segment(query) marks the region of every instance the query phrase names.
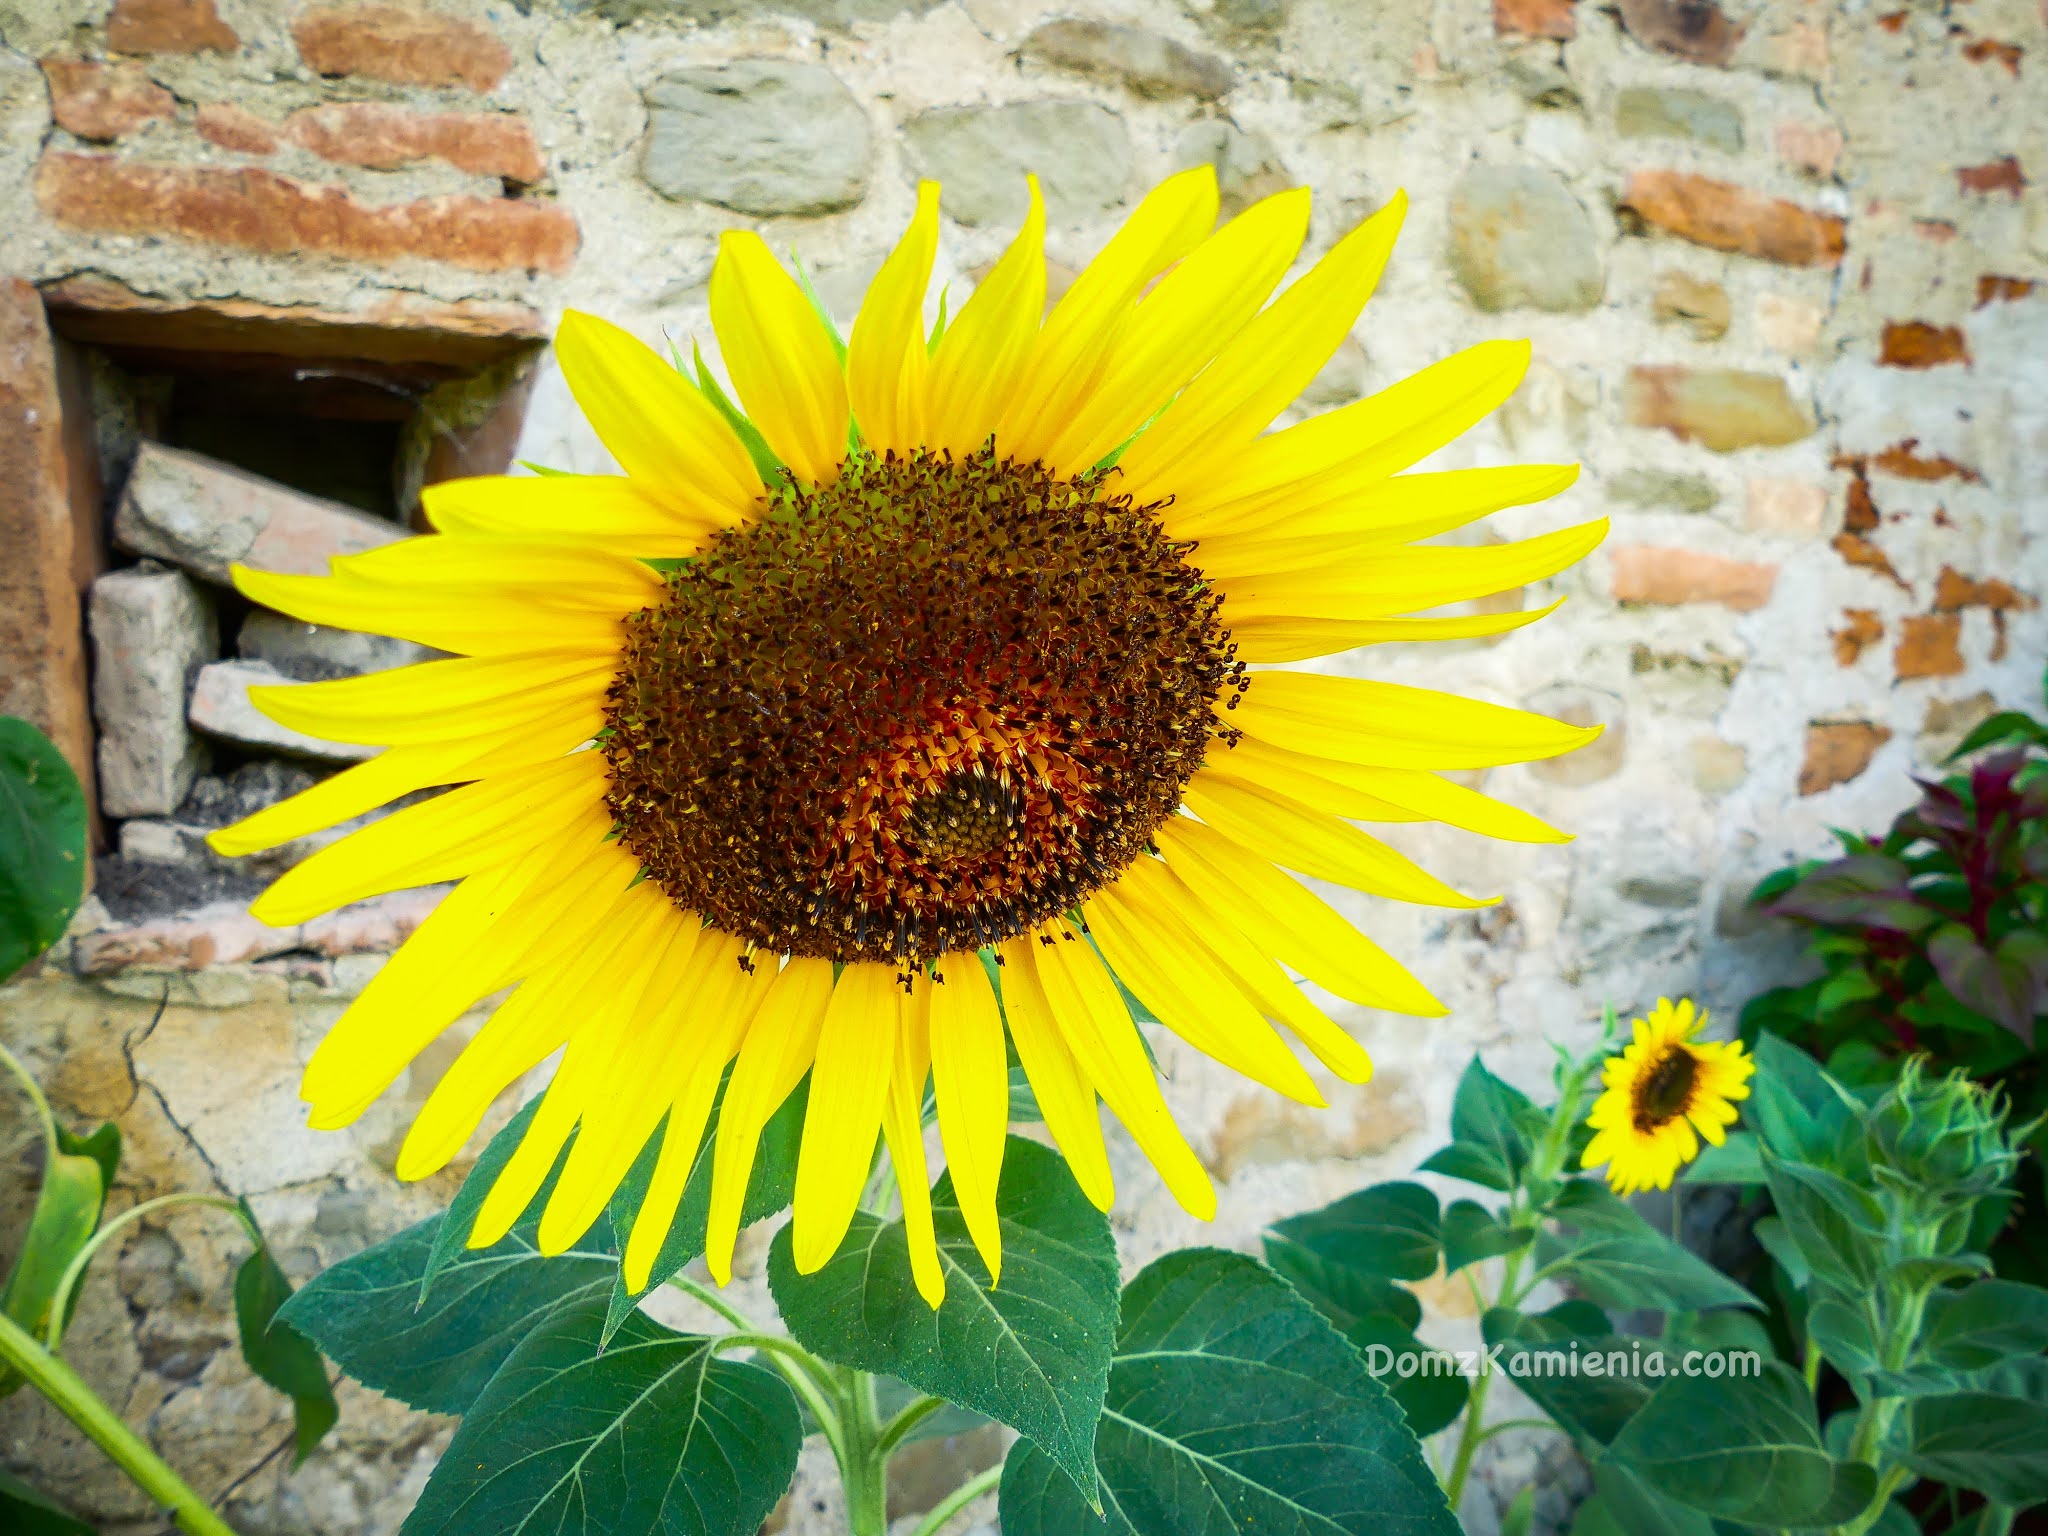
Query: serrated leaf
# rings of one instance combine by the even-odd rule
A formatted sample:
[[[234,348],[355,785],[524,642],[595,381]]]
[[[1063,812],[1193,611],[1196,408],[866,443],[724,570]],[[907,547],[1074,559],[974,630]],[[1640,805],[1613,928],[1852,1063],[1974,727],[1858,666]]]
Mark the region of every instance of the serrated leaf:
[[[1668,1311],[1692,1311],[1727,1306],[1761,1307],[1749,1291],[1658,1231],[1619,1199],[1601,1200],[1588,1187],[1579,1193],[1579,1206],[1552,1210],[1559,1220],[1576,1223],[1576,1231],[1543,1230],[1536,1241],[1536,1258],[1542,1270],[1563,1277],[1592,1301],[1621,1311],[1645,1307]]]
[[[1579,1511],[1570,1536],[1717,1536],[1714,1521],[1663,1498],[1631,1470],[1604,1459],[1593,1464],[1596,1497]]]
[[[1767,1147],[1762,1158],[1773,1203],[1784,1224],[1782,1229],[1815,1278],[1838,1289],[1856,1294],[1874,1283],[1883,1262],[1886,1224],[1883,1210],[1868,1193],[1826,1169],[1779,1158]]]
[[[1470,1381],[1460,1369],[1456,1353],[1431,1348],[1387,1312],[1359,1318],[1345,1333],[1372,1375],[1400,1405],[1410,1430],[1424,1438],[1450,1425],[1464,1409],[1470,1394]],[[1405,1375],[1400,1368],[1404,1360],[1414,1362],[1414,1369]]]
[[[1391,1279],[1420,1280],[1435,1274],[1440,1254],[1440,1220],[1436,1196],[1424,1185],[1403,1181],[1378,1184],[1355,1192],[1318,1210],[1275,1222],[1272,1232],[1332,1263]]]
[[[2048,1349],[2048,1289],[1996,1278],[1980,1280],[1958,1291],[1937,1291],[1928,1298],[1925,1325],[1918,1344],[1936,1365],[1955,1370],[1977,1370],[1997,1365],[2008,1357],[2036,1354]]]
[[[17,717],[0,716],[0,983],[17,972],[60,939],[83,898],[86,869],[86,804],[77,776],[55,746],[34,727]]]
[[[607,1305],[601,1293],[557,1310],[518,1344],[468,1411],[401,1532],[406,1536],[754,1536],[793,1476],[802,1437],[795,1402],[781,1379],[757,1365],[716,1359],[714,1340],[674,1332],[637,1313],[628,1319],[609,1349],[598,1349]]]
[[[2004,1370],[2008,1391],[1974,1390],[1910,1398],[1894,1436],[1893,1447],[1899,1460],[1924,1476],[1971,1489],[1998,1503],[2022,1508],[2048,1500],[2048,1389],[2048,1361],[2014,1362],[2035,1370]]]
[[[1488,1344],[1500,1346],[1499,1361],[1515,1385],[1569,1432],[1597,1444],[1608,1444],[1651,1397],[1652,1385],[1632,1373],[1594,1373],[1580,1366],[1591,1355],[1605,1356],[1617,1349],[1632,1359],[1642,1348],[1613,1334],[1591,1335],[1571,1331],[1568,1319],[1512,1313],[1497,1307],[1482,1318],[1482,1334]]]
[[[236,1315],[243,1359],[260,1379],[292,1399],[295,1410],[294,1465],[301,1463],[338,1420],[338,1408],[320,1356],[312,1343],[277,1314],[294,1292],[265,1244],[259,1244],[237,1271],[234,1290]],[[250,1230],[256,1230],[255,1218],[244,1200],[241,1212]]]
[[[471,1168],[440,1221],[419,1277],[420,1299],[424,1304],[436,1279],[457,1254],[463,1252],[477,1215],[497,1178],[516,1151],[542,1104],[538,1095],[523,1105],[488,1143]]]
[[[1422,1170],[1442,1173],[1500,1191],[1513,1188],[1528,1163],[1530,1141],[1543,1132],[1545,1117],[1525,1095],[1488,1071],[1476,1055],[1462,1074],[1453,1099],[1451,1124],[1453,1143],[1424,1161]]]
[[[1409,1290],[1383,1277],[1323,1259],[1315,1252],[1276,1234],[1268,1234],[1263,1243],[1266,1260],[1270,1267],[1314,1305],[1340,1332],[1348,1334],[1360,1319],[1385,1315],[1412,1331],[1421,1320],[1421,1304]]]
[[[1255,1531],[1264,1536],[1455,1536],[1460,1530],[1390,1394],[1367,1374],[1355,1352],[1316,1311],[1264,1267],[1243,1255],[1193,1248],[1170,1253],[1144,1270],[1125,1291],[1124,1316],[1097,1448],[1105,1519],[1097,1520],[1048,1456],[1026,1441],[1012,1448],[1002,1478],[1000,1516],[1004,1536],[1158,1536]]]
[[[812,1275],[796,1273],[789,1227],[777,1232],[769,1253],[769,1285],[792,1337],[819,1357],[863,1371],[895,1375],[915,1387],[1007,1424],[1038,1445],[1082,1488],[1092,1488],[1093,1448],[1116,1332],[1118,1267],[1108,1221],[1082,1194],[1063,1158],[1036,1143],[1012,1136],[1007,1144],[997,1198],[1003,1257],[1001,1286],[991,1289],[947,1175],[932,1192],[933,1217],[946,1287],[944,1303],[934,1312],[913,1286],[904,1226],[861,1212],[833,1259]]]
[[[0,1530],[11,1536],[94,1536],[93,1530],[49,1498],[4,1470],[0,1468]]]
[[[1508,1227],[1486,1208],[1473,1201],[1456,1201],[1444,1211],[1441,1226],[1444,1270],[1449,1274],[1486,1259],[1517,1251],[1530,1243],[1536,1234],[1533,1227]]]

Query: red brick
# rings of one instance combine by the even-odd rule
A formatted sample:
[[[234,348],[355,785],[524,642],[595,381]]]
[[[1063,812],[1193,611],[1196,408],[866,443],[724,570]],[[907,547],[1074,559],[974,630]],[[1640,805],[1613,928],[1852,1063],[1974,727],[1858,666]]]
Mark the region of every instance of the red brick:
[[[1620,0],[1619,9],[1623,23],[1630,35],[1646,46],[1696,62],[1726,66],[1743,34],[1743,27],[1731,21],[1712,0]]]
[[[1911,616],[1902,620],[1899,640],[1893,656],[1895,678],[1901,680],[1959,675],[1966,669],[1959,648],[1961,617],[1954,612]]]
[[[1856,533],[1846,531],[1837,535],[1831,546],[1849,566],[1868,570],[1891,581],[1906,590],[1906,583],[1898,575],[1886,554],[1870,540]]]
[[[450,112],[421,113],[393,105],[377,103],[338,103],[302,109],[287,119],[286,132],[294,143],[332,162],[384,169],[436,157],[470,173],[530,184],[541,179],[546,165],[529,123],[511,114]]]
[[[1498,35],[1517,35],[1563,41],[1576,37],[1576,0],[1493,0],[1493,22]]]
[[[304,183],[256,168],[219,169],[122,162],[108,157],[52,152],[42,158],[36,177],[37,202],[47,216],[75,227],[111,234],[165,236],[272,253],[314,253],[376,263],[419,257],[483,271],[528,269],[563,274],[573,262],[579,239],[574,216],[554,203],[451,195],[380,207],[360,203],[343,188]]]
[[[1886,32],[1895,35],[1899,34],[1909,18],[1909,13],[1904,9],[1880,15],[1877,19],[1877,25]]]
[[[1965,193],[1987,194],[2002,191],[2017,199],[2029,183],[2016,157],[2008,156],[1977,166],[1958,168],[1955,172],[1960,190]]]
[[[1962,56],[1969,61],[1979,63],[1994,61],[2004,66],[2013,78],[2019,78],[2020,63],[2024,50],[2019,45],[1979,36],[1974,38],[1962,48]]]
[[[1981,482],[1982,476],[1975,470],[1944,455],[1934,454],[1922,455],[1917,452],[1918,438],[1909,438],[1869,458],[1870,467],[1899,478],[1928,482],[1957,477],[1969,484]]]
[[[1742,562],[1684,549],[1627,545],[1610,553],[1612,593],[1618,602],[1658,605],[1674,605],[1709,602],[1746,612],[1762,607],[1770,598],[1778,571],[1777,565]]]
[[[2018,301],[2031,294],[2037,285],[2034,281],[2000,274],[1981,274],[1977,281],[1975,307],[1981,309],[1993,303]]]
[[[1799,796],[1812,796],[1862,775],[1879,749],[1891,739],[1892,732],[1884,726],[1865,721],[1815,723],[1808,726],[1805,754],[1798,781]]]
[[[117,0],[107,22],[107,44],[117,52],[189,54],[206,51],[233,52],[241,46],[238,34],[219,17],[215,0]]]
[[[1958,326],[1935,326],[1921,321],[1887,322],[1882,333],[1880,360],[1882,365],[1910,369],[1924,369],[1971,361],[1966,339]]]
[[[80,138],[102,142],[111,141],[153,119],[176,119],[177,103],[171,93],[151,81],[140,65],[128,62],[108,63],[47,57],[41,62],[51,95],[52,115],[57,125]]]
[[[1998,613],[2016,610],[2032,610],[2038,606],[2037,599],[2018,591],[2000,578],[1973,579],[1945,565],[1937,577],[1935,608],[1938,612],[1955,612],[1968,607],[1983,607]]]
[[[217,146],[241,153],[267,155],[274,153],[280,142],[275,124],[239,106],[223,103],[202,105],[197,112],[195,125],[200,135]]]
[[[400,84],[431,86],[459,85],[487,93],[500,83],[513,63],[509,50],[490,30],[474,22],[400,5],[317,6],[300,12],[292,21],[292,34],[302,60],[317,73],[334,76],[357,75]]]
[[[1875,610],[1867,609],[1845,609],[1842,616],[1844,621],[1843,628],[1831,632],[1836,658],[1842,667],[1852,666],[1867,648],[1883,637],[1884,627]]]
[[[1630,174],[1622,204],[1646,222],[1693,243],[1794,266],[1835,266],[1845,250],[1846,230],[1844,219],[1697,174],[1666,170],[1639,170]]]

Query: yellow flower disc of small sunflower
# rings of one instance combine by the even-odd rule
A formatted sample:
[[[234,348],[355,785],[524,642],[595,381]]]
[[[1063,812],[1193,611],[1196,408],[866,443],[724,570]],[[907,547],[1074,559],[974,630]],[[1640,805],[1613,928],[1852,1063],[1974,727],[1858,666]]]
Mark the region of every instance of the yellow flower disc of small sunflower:
[[[1620,1194],[1671,1187],[1678,1169],[1698,1155],[1702,1141],[1719,1147],[1739,1115],[1734,1102],[1747,1097],[1755,1065],[1739,1041],[1714,1042],[1695,1039],[1709,1018],[1689,1000],[1660,999],[1648,1018],[1634,1020],[1632,1043],[1603,1066],[1603,1090],[1587,1118],[1595,1133],[1582,1156],[1582,1167],[1606,1165],[1609,1184]]]
[[[333,562],[328,578],[235,571],[249,598],[305,620],[414,639],[457,656],[356,679],[252,691],[259,708],[300,731],[386,750],[211,839],[224,854],[267,849],[431,786],[457,786],[317,852],[274,884],[252,910],[283,925],[386,890],[458,882],[323,1040],[303,1082],[315,1126],[352,1121],[465,1009],[513,988],[426,1100],[398,1159],[402,1177],[431,1174],[464,1146],[496,1096],[559,1050],[547,1096],[468,1238],[485,1246],[515,1222],[574,1138],[538,1228],[544,1251],[576,1241],[659,1130],[658,1165],[625,1247],[628,1283],[647,1281],[730,1066],[715,1138],[707,1262],[724,1283],[761,1127],[808,1073],[793,1220],[797,1267],[820,1268],[847,1232],[880,1135],[894,1148],[920,1289],[940,1301],[918,1119],[928,1080],[966,1224],[994,1274],[1011,1047],[1083,1189],[1105,1208],[1113,1194],[1096,1101],[1106,1102],[1190,1212],[1212,1214],[1214,1192],[1170,1116],[1117,978],[1195,1048],[1302,1102],[1322,1100],[1282,1029],[1346,1081],[1369,1075],[1367,1056],[1280,967],[1367,1006],[1438,1015],[1443,1006],[1284,868],[1399,900],[1473,905],[1356,824],[1433,819],[1497,838],[1556,842],[1562,833],[1441,775],[1568,752],[1595,734],[1524,712],[1390,683],[1272,669],[1372,643],[1497,635],[1541,615],[1415,616],[1556,574],[1599,542],[1603,522],[1502,546],[1449,547],[1420,541],[1571,484],[1573,465],[1402,473],[1504,401],[1527,367],[1525,343],[1483,343],[1361,402],[1275,433],[1267,429],[1333,355],[1377,282],[1405,210],[1398,196],[1276,295],[1308,229],[1308,193],[1281,192],[1218,228],[1214,173],[1203,167],[1159,185],[1047,315],[1039,190],[1016,242],[936,338],[924,320],[940,225],[935,185],[869,291],[844,355],[804,292],[751,232],[724,237],[709,299],[736,410],[604,320],[565,314],[555,358],[622,475],[482,477],[427,488],[432,534]]]

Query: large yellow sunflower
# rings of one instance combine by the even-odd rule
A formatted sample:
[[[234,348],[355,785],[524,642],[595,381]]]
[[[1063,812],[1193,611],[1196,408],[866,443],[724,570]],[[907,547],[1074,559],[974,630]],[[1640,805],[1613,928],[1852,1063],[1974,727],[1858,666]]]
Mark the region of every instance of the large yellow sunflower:
[[[1582,1155],[1582,1167],[1608,1166],[1607,1179],[1623,1196],[1649,1188],[1670,1189],[1679,1167],[1697,1157],[1702,1140],[1719,1147],[1739,1114],[1734,1102],[1747,1097],[1755,1065],[1740,1041],[1716,1042],[1694,1039],[1709,1017],[1687,998],[1675,1004],[1661,997],[1648,1018],[1635,1019],[1631,1043],[1603,1065],[1603,1088],[1586,1121],[1595,1132]]]
[[[248,597],[302,619],[404,637],[460,654],[395,672],[258,692],[259,706],[293,728],[388,750],[212,838],[228,854],[268,848],[428,786],[457,785],[308,857],[253,907],[280,925],[393,888],[460,882],[321,1043],[303,1082],[316,1127],[346,1125],[466,1008],[514,987],[430,1094],[397,1167],[412,1179],[444,1166],[504,1089],[559,1050],[562,1059],[524,1141],[492,1190],[469,1241],[489,1245],[518,1219],[575,1133],[538,1230],[545,1251],[573,1243],[659,1130],[658,1166],[624,1253],[629,1284],[647,1280],[730,1065],[716,1130],[707,1262],[724,1283],[760,1130],[809,1072],[793,1217],[797,1267],[820,1268],[845,1236],[882,1135],[894,1157],[920,1290],[940,1300],[919,1112],[929,1074],[947,1166],[991,1275],[1000,1267],[995,1197],[1007,1126],[1007,1038],[1081,1187],[1106,1209],[1113,1192],[1096,1100],[1106,1102],[1192,1214],[1213,1214],[1210,1181],[1172,1121],[1117,979],[1192,1046],[1300,1102],[1323,1102],[1275,1021],[1343,1080],[1364,1080],[1370,1062],[1276,962],[1359,1004],[1421,1015],[1445,1010],[1403,969],[1279,866],[1399,900],[1477,907],[1354,824],[1434,820],[1512,840],[1560,840],[1547,825],[1439,775],[1567,752],[1593,733],[1519,711],[1379,681],[1253,668],[1376,643],[1499,634],[1541,615],[1404,617],[1550,576],[1592,548],[1603,523],[1485,548],[1415,542],[1570,485],[1571,465],[1398,474],[1500,404],[1525,372],[1525,343],[1477,345],[1366,401],[1262,436],[1337,348],[1375,284],[1403,215],[1399,197],[1269,302],[1307,231],[1307,191],[1276,194],[1218,229],[1214,176],[1204,168],[1159,185],[1047,315],[1038,187],[1021,234],[948,325],[928,336],[923,309],[939,231],[938,187],[926,184],[844,347],[755,233],[724,236],[709,301],[736,408],[609,323],[570,312],[555,341],[564,378],[624,475],[472,478],[427,489],[433,534],[334,561],[326,579],[235,570]]]

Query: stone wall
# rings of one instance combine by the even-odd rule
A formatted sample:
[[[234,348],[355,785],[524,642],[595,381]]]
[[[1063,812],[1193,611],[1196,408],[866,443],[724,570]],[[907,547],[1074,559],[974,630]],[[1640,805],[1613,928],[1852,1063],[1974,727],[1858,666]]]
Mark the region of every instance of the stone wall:
[[[397,1134],[449,1055],[441,1046],[349,1132],[306,1131],[294,1084],[310,1047],[432,897],[399,897],[280,933],[245,917],[248,876],[208,863],[195,833],[324,771],[300,742],[237,735],[229,631],[280,671],[295,639],[223,595],[221,549],[272,530],[307,559],[368,533],[295,496],[157,446],[125,357],[149,346],[347,359],[413,390],[404,486],[470,465],[414,363],[488,384],[466,432],[498,409],[498,453],[584,471],[610,467],[545,357],[513,388],[491,372],[569,304],[607,314],[650,338],[707,336],[705,286],[719,230],[752,223],[803,258],[829,308],[847,317],[930,173],[946,181],[940,273],[956,302],[1008,238],[1026,167],[1045,178],[1056,280],[1084,262],[1144,186],[1176,166],[1213,161],[1231,208],[1290,183],[1317,190],[1309,256],[1404,186],[1413,209],[1378,298],[1311,393],[1318,410],[1361,396],[1479,339],[1532,336],[1537,363],[1507,408],[1438,458],[1439,467],[1574,457],[1587,471],[1564,498],[1497,517],[1488,540],[1612,516],[1608,545],[1576,571],[1502,601],[1564,609],[1498,642],[1372,650],[1339,665],[1608,724],[1600,743],[1560,762],[1489,773],[1484,786],[1579,833],[1569,848],[1484,844],[1444,830],[1392,839],[1497,907],[1465,915],[1355,901],[1356,914],[1453,1006],[1429,1024],[1350,1010],[1380,1075],[1309,1114],[1165,1045],[1169,1097],[1222,1184],[1216,1227],[1196,1229],[1123,1147],[1117,1219],[1130,1265],[1189,1241],[1250,1245],[1263,1219],[1405,1170],[1443,1134],[1452,1082],[1471,1050],[1532,1087],[1548,1072],[1546,1037],[1583,1042],[1599,1009],[1690,991],[1727,1016],[1789,965],[1785,943],[1744,916],[1740,897],[1763,870],[1891,815],[1963,731],[1997,707],[2035,704],[2048,631],[2048,198],[2048,20],[2033,0],[443,0],[427,6],[161,0],[0,0],[0,272],[18,279],[0,310],[0,690],[89,767],[95,705],[110,824],[103,893],[45,968],[0,993],[0,1025],[70,1117],[119,1119],[131,1149],[117,1204],[184,1187],[247,1193],[300,1278],[421,1216],[449,1192],[391,1178]],[[304,1469],[285,1475],[283,1413],[240,1363],[227,1317],[234,1237],[200,1214],[144,1227],[88,1285],[71,1353],[106,1394],[249,1533],[381,1533],[401,1519],[447,1429],[346,1387],[342,1429]],[[162,1528],[88,1447],[25,1394],[0,1405],[0,1451],[116,1533]],[[0,1219],[22,1216],[35,1153],[12,1100],[0,1125]],[[1464,1515],[1479,1533],[1549,1442],[1508,1442]],[[837,1530],[828,1479],[808,1462],[786,1529]],[[354,670],[404,659],[329,636],[318,663]],[[1469,1308],[1446,1286],[1429,1331],[1469,1335]]]

